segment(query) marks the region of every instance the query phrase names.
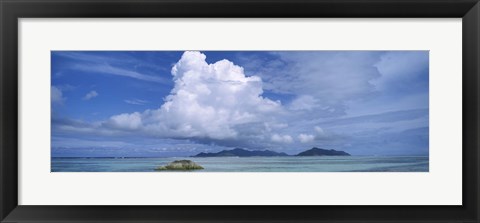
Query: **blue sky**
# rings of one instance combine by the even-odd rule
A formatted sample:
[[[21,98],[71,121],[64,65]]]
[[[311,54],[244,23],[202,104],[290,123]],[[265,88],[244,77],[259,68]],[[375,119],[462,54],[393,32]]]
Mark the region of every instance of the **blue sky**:
[[[187,51],[51,51],[52,156],[102,157],[129,156],[143,157],[188,156],[203,152],[211,152],[238,147],[254,150],[266,149],[293,154],[315,147],[343,150],[355,155],[428,155],[429,121],[429,55],[427,51]]]

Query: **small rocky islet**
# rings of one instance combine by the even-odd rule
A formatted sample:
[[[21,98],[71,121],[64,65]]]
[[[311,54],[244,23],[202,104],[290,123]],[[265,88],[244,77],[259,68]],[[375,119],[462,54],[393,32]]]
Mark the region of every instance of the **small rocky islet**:
[[[154,169],[157,171],[173,171],[177,170],[184,171],[195,170],[199,170],[204,169],[203,167],[190,160],[176,160],[172,162],[165,166],[161,166]]]

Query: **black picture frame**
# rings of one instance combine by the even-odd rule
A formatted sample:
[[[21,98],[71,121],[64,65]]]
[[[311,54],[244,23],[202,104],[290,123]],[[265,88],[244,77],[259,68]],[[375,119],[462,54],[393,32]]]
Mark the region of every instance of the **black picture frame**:
[[[1,71],[0,80],[0,147],[0,222],[465,222],[479,222],[479,203],[480,199],[479,168],[479,98],[480,6],[477,0],[141,0],[114,0],[0,0]],[[18,18],[74,18],[76,17],[95,18],[167,17],[210,17],[215,18],[238,17],[273,18],[280,17],[291,18],[295,17],[402,18],[462,18],[463,64],[462,88],[463,130],[463,205],[459,206],[268,206],[32,206],[18,205],[18,101]]]

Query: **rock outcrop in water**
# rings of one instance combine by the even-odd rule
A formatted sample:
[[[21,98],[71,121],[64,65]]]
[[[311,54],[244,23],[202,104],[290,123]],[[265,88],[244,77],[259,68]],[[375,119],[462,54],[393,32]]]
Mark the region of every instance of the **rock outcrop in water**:
[[[165,166],[161,166],[155,169],[156,171],[169,170],[195,170],[204,169],[203,167],[190,160],[176,160],[172,162]]]
[[[331,149],[329,150],[313,147],[312,149],[308,150],[307,150],[296,155],[297,156],[351,156],[350,154],[343,151],[339,151]]]
[[[259,156],[263,157],[284,156],[288,156],[288,154],[284,153],[280,153],[268,150],[256,151],[252,151],[239,148],[236,148],[232,150],[225,150],[215,153],[200,153],[192,157],[254,157]]]

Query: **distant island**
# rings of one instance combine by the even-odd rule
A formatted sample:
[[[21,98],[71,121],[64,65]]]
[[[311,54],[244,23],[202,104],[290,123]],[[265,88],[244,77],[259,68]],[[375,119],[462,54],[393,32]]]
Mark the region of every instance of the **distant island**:
[[[333,149],[328,150],[314,147],[312,149],[304,151],[296,155],[297,156],[350,156],[350,154],[346,152],[342,151],[333,150]]]
[[[236,148],[232,150],[225,150],[215,153],[200,153],[192,157],[248,157],[261,156],[265,157],[278,156],[288,156],[288,154],[284,153],[280,153],[268,150],[258,151],[252,151],[239,148]]]
[[[261,150],[257,151],[247,150],[240,148],[236,148],[231,150],[223,150],[219,152],[215,153],[206,153],[202,152],[192,157],[268,157],[287,156],[291,156],[282,152],[278,152],[267,150]],[[350,154],[343,151],[339,151],[331,149],[330,150],[313,147],[314,148],[299,153],[292,156],[350,156]]]

